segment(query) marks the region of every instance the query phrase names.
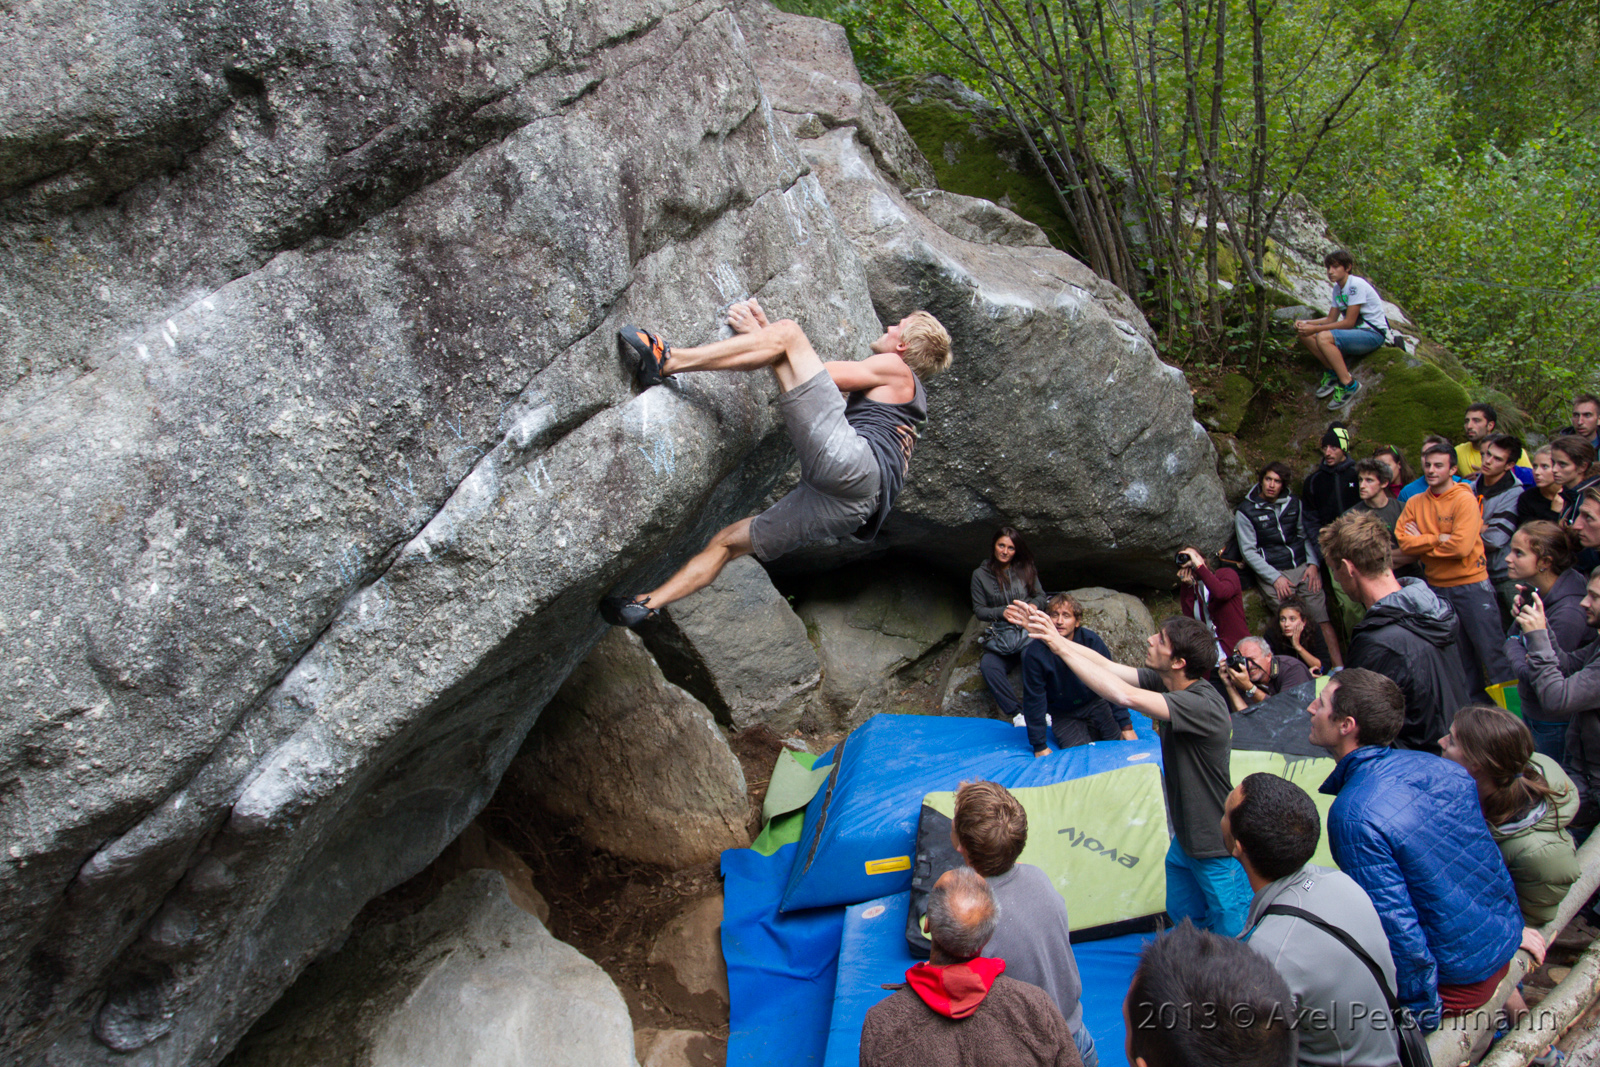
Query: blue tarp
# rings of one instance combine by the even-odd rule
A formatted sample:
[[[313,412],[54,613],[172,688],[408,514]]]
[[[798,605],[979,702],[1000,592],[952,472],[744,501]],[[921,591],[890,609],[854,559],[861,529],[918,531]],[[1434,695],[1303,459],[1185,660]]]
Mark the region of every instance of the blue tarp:
[[[780,915],[777,906],[797,847],[790,843],[768,857],[750,849],[727,850],[721,855],[724,880],[724,915],[720,932],[730,987],[730,1031],[727,1063],[732,1067],[779,1067],[787,1064],[820,1066],[824,1059],[836,980],[844,908],[834,907]]]
[[[910,953],[904,935],[909,891],[845,908],[837,969],[837,988],[833,1002],[824,1067],[855,1067],[859,1062],[860,1032],[869,1009],[891,993],[882,984],[903,982],[905,972],[917,961]],[[1073,946],[1083,985],[1082,1002],[1085,1026],[1094,1038],[1102,1064],[1115,1064],[1123,1060],[1124,1026],[1121,1005],[1137,964],[1139,950],[1154,934],[1133,934]]]
[[[861,902],[910,889],[917,824],[924,794],[955,789],[965,780],[989,779],[1011,788],[1046,785],[1124,767],[1145,760],[1160,766],[1160,747],[1147,727],[1136,742],[1114,741],[1082,746],[1041,759],[1034,757],[1022,731],[1009,723],[988,719],[878,714],[852,732],[836,753],[837,770],[807,806],[798,855],[780,904],[784,911]]]

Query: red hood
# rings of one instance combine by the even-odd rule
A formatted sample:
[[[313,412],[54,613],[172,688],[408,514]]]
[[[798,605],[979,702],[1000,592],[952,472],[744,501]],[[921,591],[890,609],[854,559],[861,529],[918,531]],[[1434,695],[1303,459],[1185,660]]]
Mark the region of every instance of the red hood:
[[[932,1010],[953,1019],[963,1019],[974,1013],[1006,966],[1003,959],[976,957],[964,963],[936,966],[925,962],[917,964],[906,972],[907,983]]]

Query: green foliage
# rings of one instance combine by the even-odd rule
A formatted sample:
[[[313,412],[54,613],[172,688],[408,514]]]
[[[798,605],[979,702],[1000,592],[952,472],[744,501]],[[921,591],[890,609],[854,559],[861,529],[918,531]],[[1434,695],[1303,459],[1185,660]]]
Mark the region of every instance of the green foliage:
[[[1342,228],[1354,238],[1375,277],[1403,302],[1431,336],[1451,348],[1482,383],[1504,390],[1543,421],[1562,418],[1570,395],[1592,388],[1600,359],[1600,209],[1600,144],[1560,129],[1548,137],[1526,140],[1510,155],[1488,145],[1470,158],[1453,157],[1368,188]]]

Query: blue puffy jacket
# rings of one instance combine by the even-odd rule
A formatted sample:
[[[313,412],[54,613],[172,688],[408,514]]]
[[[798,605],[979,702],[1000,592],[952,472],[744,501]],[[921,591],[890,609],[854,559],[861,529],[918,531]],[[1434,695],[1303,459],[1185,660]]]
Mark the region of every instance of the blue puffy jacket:
[[[1511,959],[1521,943],[1522,919],[1512,881],[1482,815],[1474,779],[1456,763],[1428,753],[1365,745],[1343,757],[1320,791],[1337,795],[1328,817],[1331,850],[1340,868],[1366,890],[1381,919],[1395,962],[1399,999],[1416,1013],[1425,1029],[1437,1029],[1440,1010],[1438,984],[1461,985],[1486,980]]]

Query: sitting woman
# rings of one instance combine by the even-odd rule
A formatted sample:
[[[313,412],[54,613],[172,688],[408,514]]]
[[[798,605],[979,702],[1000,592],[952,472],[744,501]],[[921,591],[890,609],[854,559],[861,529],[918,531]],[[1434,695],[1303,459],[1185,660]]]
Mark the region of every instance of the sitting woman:
[[[1516,516],[1519,527],[1531,521],[1543,521],[1558,523],[1565,503],[1561,495],[1562,485],[1556,480],[1550,446],[1545,446],[1534,452],[1531,458],[1534,484],[1524,488],[1518,499]]]
[[[1552,643],[1557,649],[1571,653],[1593,642],[1598,634],[1588,623],[1581,603],[1586,594],[1585,574],[1572,567],[1576,547],[1570,534],[1552,522],[1534,520],[1515,531],[1507,548],[1507,576],[1518,584],[1518,606],[1536,596],[1542,601]],[[1533,736],[1536,750],[1558,762],[1564,760],[1564,742],[1570,716],[1558,716],[1543,709],[1534,690],[1520,624],[1514,621],[1504,649],[1518,677],[1522,716]]]
[[[1267,635],[1268,644],[1275,655],[1294,656],[1303,662],[1312,676],[1317,677],[1322,673],[1329,659],[1325,641],[1318,628],[1308,626],[1305,606],[1298,600],[1290,598],[1281,604],[1278,613],[1276,630],[1269,628]]]
[[[1031,639],[1023,628],[1003,619],[1004,609],[1014,600],[1025,600],[1042,609],[1046,595],[1040,585],[1035,564],[1026,543],[1015,529],[1008,526],[1000,529],[992,542],[991,557],[973,571],[970,587],[973,614],[990,625],[979,640],[985,650],[980,663],[980,671],[1004,718],[1013,719],[1022,712],[1021,705],[1012,688],[1007,674],[1020,666],[1023,651]]]
[[[1539,928],[1553,919],[1569,887],[1581,876],[1573,838],[1566,828],[1580,805],[1576,788],[1555,760],[1534,751],[1532,737],[1523,723],[1504,709],[1474,704],[1458,711],[1450,731],[1441,741],[1444,757],[1461,764],[1476,781],[1483,813],[1510,873],[1526,925]]]

